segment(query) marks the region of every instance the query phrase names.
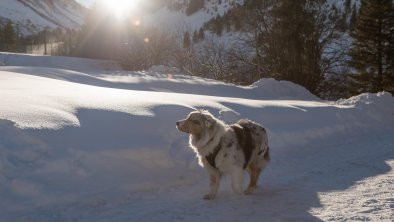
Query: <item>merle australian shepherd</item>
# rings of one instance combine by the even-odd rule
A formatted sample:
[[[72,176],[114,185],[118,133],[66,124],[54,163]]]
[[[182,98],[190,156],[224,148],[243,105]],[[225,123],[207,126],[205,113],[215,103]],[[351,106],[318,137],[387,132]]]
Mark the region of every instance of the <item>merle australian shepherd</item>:
[[[225,174],[231,175],[232,187],[234,192],[240,194],[251,194],[255,188],[260,174],[270,160],[267,134],[265,129],[260,125],[249,120],[239,120],[236,124],[228,125],[215,117],[207,111],[200,110],[191,112],[186,119],[176,122],[176,126],[179,131],[190,134],[189,141],[190,146],[196,153],[201,166],[208,170],[210,177],[210,192],[203,199],[214,199],[218,189],[221,176]],[[246,169],[250,176],[250,181],[249,185],[245,191],[243,191],[243,172]]]

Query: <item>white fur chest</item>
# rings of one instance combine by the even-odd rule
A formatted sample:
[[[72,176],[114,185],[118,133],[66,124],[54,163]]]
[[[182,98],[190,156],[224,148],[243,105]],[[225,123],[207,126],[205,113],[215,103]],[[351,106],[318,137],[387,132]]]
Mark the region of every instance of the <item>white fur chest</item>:
[[[216,166],[220,172],[225,173],[231,172],[235,166],[236,167],[238,168],[243,166],[244,162],[244,155],[242,151],[239,147],[237,141],[236,141],[232,138],[228,138],[228,136],[222,139],[221,144],[221,149],[215,159]]]
[[[193,148],[198,156],[199,162],[200,165],[208,169],[214,170],[215,169],[219,170],[222,173],[228,173],[232,171],[236,167],[238,168],[243,166],[244,162],[244,155],[242,151],[239,147],[237,142],[231,132],[226,132],[228,133],[222,134],[218,142],[213,145],[204,148],[209,148],[210,152],[203,152],[195,147]],[[213,159],[209,160],[209,155],[213,152],[215,152],[215,149],[219,149],[213,158]],[[215,162],[212,164],[213,160]]]

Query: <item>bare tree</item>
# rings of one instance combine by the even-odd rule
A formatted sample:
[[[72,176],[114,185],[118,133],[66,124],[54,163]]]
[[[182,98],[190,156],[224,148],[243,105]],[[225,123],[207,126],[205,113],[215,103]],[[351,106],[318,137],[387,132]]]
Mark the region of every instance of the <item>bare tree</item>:
[[[198,55],[197,62],[201,69],[200,71],[202,75],[208,75],[205,77],[208,77],[219,80],[225,80],[229,72],[229,65],[227,57],[228,53],[226,48],[224,44],[217,41],[216,42],[212,36],[204,42]]]
[[[175,52],[177,47],[177,42],[172,33],[166,31],[166,30],[153,27],[148,28],[144,27],[137,27],[139,28],[134,28],[132,33],[130,33],[126,44],[125,43],[124,54],[122,64],[127,68],[132,70],[145,69],[155,65],[170,65],[172,61],[172,56]]]
[[[190,44],[185,47],[184,40],[184,33],[192,33],[193,30],[191,28],[185,21],[181,21],[176,27],[174,33],[174,40],[176,41],[176,45],[174,45],[174,53],[172,56],[172,64],[176,67],[180,69],[183,73],[191,75],[198,75],[197,70],[197,58],[196,47],[195,43],[191,40]]]

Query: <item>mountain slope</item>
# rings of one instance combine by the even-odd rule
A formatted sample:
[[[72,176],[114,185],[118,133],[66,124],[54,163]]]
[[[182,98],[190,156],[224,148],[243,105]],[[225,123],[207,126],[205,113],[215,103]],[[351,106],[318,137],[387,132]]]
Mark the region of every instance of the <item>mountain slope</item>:
[[[21,34],[25,35],[32,34],[47,28],[53,29],[58,28],[64,28],[77,29],[84,23],[84,14],[85,8],[75,1],[73,0],[47,0],[43,1],[39,0],[2,0],[0,6],[0,22],[4,24],[9,20],[13,22]]]
[[[218,16],[222,16],[229,10],[235,6],[243,3],[245,0],[219,0],[201,1],[205,3],[193,7],[193,1],[189,0],[185,1],[179,0],[169,0],[166,6],[152,12],[148,13],[143,16],[143,21],[147,24],[152,25],[156,25],[162,27],[169,28],[174,31],[185,30],[190,31],[194,31],[198,30],[203,27],[204,23],[209,21],[214,18]]]

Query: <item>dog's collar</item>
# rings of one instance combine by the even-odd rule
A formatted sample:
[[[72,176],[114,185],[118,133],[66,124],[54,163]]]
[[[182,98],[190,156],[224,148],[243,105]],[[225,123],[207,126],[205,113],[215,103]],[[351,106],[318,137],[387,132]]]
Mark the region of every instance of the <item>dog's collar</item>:
[[[219,152],[221,148],[221,143],[219,140],[219,143],[211,153],[206,156],[205,157],[207,161],[213,168],[218,169],[215,162],[216,157]]]

